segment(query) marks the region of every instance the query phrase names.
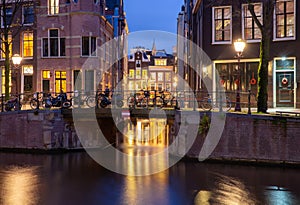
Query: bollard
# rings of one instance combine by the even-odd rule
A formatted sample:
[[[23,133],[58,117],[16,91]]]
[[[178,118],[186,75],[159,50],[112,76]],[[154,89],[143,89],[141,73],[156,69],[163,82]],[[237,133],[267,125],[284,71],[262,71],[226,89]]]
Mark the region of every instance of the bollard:
[[[222,98],[222,94],[220,92],[219,96],[220,95],[219,109],[219,112],[223,112],[222,105],[223,107],[222,102],[223,104]],[[225,101],[225,103],[226,103],[226,102]]]
[[[248,114],[251,115],[251,91],[249,88],[248,93]]]
[[[98,101],[99,103],[98,95],[98,91],[96,91],[95,101],[96,103],[96,108],[99,108]]]
[[[40,99],[39,101],[40,98],[39,97],[39,92],[36,92],[37,104],[37,108],[35,109],[39,110]]]
[[[1,97],[1,112],[4,112],[4,94],[2,92]]]

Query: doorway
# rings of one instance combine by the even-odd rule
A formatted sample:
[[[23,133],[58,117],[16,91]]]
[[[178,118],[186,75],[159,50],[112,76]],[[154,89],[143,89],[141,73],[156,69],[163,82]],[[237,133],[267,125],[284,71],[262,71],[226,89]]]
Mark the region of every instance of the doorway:
[[[295,59],[293,58],[285,59],[287,58],[284,58],[280,59],[276,59],[275,62],[275,67],[274,92],[275,98],[274,100],[277,108],[278,107],[294,107],[295,103],[295,91],[294,93],[295,87]]]

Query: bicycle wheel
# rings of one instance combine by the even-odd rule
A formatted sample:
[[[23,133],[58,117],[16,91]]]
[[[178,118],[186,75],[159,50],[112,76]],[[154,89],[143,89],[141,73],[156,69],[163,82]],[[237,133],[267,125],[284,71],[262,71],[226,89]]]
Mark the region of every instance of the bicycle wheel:
[[[95,96],[91,96],[93,95],[89,96],[86,98],[86,102],[87,106],[91,108],[96,106],[96,100]]]
[[[31,99],[30,103],[30,107],[33,109],[37,109],[38,104],[39,102],[35,99]]]
[[[230,110],[232,106],[231,102],[227,97],[226,101],[223,101],[222,103],[222,107],[223,111],[229,111]]]
[[[171,106],[177,109],[178,107],[179,109],[178,102],[175,98],[174,98],[172,98],[171,102]]]
[[[164,103],[163,104],[163,99],[160,97],[156,97],[155,100],[155,105],[158,107],[163,107]]]
[[[210,101],[209,103],[207,100],[204,100],[200,101],[201,108],[206,111],[210,111],[212,109],[212,105]]]

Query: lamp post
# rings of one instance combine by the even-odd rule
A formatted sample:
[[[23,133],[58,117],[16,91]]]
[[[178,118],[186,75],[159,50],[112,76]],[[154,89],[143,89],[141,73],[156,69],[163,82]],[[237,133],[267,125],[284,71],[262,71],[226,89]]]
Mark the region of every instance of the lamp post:
[[[234,42],[234,46],[236,53],[236,57],[238,60],[238,69],[237,82],[236,99],[235,110],[236,112],[240,112],[241,111],[240,100],[240,83],[241,79],[240,72],[240,60],[242,56],[242,54],[246,45],[245,41],[241,40],[243,39],[238,39]]]
[[[15,80],[16,84],[15,83],[16,89],[16,94],[18,94],[18,68],[22,60],[22,57],[18,54],[14,54],[12,57],[12,61],[15,68],[13,69],[15,70],[14,75]]]

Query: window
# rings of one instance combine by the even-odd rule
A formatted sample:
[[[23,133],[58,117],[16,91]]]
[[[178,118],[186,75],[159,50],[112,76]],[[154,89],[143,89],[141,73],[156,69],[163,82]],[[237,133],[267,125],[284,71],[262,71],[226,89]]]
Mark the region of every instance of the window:
[[[142,72],[142,78],[146,80],[148,79],[148,71],[145,69],[143,69]]]
[[[6,25],[10,26],[9,25],[11,24],[12,18],[12,8],[10,7],[6,7],[4,11],[3,9],[5,8],[1,7],[1,27],[5,27],[4,16],[6,16]]]
[[[129,79],[134,79],[135,71],[134,69],[129,69]]]
[[[136,69],[136,79],[141,79],[141,69]]]
[[[33,24],[34,20],[34,9],[33,5],[25,5],[23,8],[23,24]]]
[[[51,76],[51,72],[48,70],[44,70],[43,69],[42,74],[43,79],[49,79]]]
[[[282,0],[276,2],[275,16],[275,20],[276,24],[274,27],[275,39],[295,39],[295,1],[293,0]]]
[[[43,57],[54,57],[65,56],[65,38],[59,38],[59,33],[58,29],[50,29],[48,33],[49,37],[47,38],[43,38],[42,41],[43,41],[42,45],[42,51]]]
[[[154,62],[157,67],[157,65],[166,66],[167,64],[167,59],[155,59]]]
[[[84,80],[85,86],[85,91],[94,91],[94,70],[86,70],[85,73],[85,82]]]
[[[32,75],[33,73],[33,66],[31,65],[25,65],[21,68],[23,68],[23,71],[24,75]]]
[[[10,34],[8,36],[9,48],[10,53],[9,51],[9,57],[12,57],[12,37]],[[3,41],[1,44],[2,47],[1,52],[2,52],[1,55],[1,59],[5,59],[5,44]],[[5,40],[3,34],[2,36],[2,40]]]
[[[82,37],[82,56],[96,56],[96,37]]]
[[[243,5],[243,35],[244,39],[249,40],[257,40],[261,39],[261,32],[257,25],[256,24],[249,10],[248,9],[248,3],[247,5]],[[259,21],[262,23],[262,5],[261,3],[252,4],[254,5],[254,11]]]
[[[164,80],[163,77],[163,72],[158,72],[157,75],[157,80],[159,81],[163,81]]]
[[[139,68],[141,67],[141,60],[136,60],[136,67]]]
[[[33,55],[33,32],[29,32],[27,31],[23,33],[23,57],[32,57]]]
[[[59,13],[59,0],[48,0],[48,14],[50,15],[54,15]]]
[[[67,91],[66,88],[67,88],[66,83],[66,71],[55,71],[55,91],[56,93],[60,93],[62,89],[65,93]]]
[[[214,7],[213,10],[213,43],[231,43],[231,37],[232,30],[231,17],[232,19],[231,12],[231,7],[229,6],[225,7]]]

